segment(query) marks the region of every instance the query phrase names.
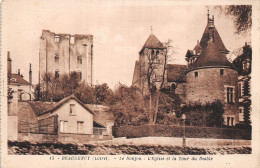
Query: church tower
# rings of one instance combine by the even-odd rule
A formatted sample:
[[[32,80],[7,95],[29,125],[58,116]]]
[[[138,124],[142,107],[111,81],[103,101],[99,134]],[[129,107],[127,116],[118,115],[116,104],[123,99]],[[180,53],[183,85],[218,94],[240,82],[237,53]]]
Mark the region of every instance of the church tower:
[[[157,89],[159,89],[162,83],[163,82],[161,81],[166,79],[166,73],[164,72],[165,62],[166,48],[158,39],[152,32],[151,33],[142,48],[139,53],[139,61],[136,61],[132,85],[140,88],[144,94],[147,92],[148,87],[149,83],[153,85]]]
[[[188,50],[186,56],[186,60],[188,64],[188,69],[186,72],[186,103],[188,104],[198,102],[202,103],[213,102],[217,100],[220,100],[224,106],[225,113],[223,117],[224,119],[225,125],[234,126],[238,121],[238,95],[237,93],[238,89],[237,85],[238,79],[238,75],[236,69],[232,63],[228,61],[226,56],[229,52],[226,48],[222,41],[214,24],[214,15],[211,19],[208,13],[208,20],[207,25],[200,42],[199,41],[193,50]]]

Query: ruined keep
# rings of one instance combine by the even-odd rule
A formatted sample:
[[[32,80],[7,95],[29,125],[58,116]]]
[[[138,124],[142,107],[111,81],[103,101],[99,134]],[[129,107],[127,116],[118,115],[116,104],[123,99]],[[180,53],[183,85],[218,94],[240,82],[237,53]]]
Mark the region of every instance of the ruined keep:
[[[39,63],[39,83],[42,79],[42,75],[46,73],[46,72],[50,72],[54,74],[55,78],[59,78],[60,74],[66,73],[68,74],[73,71],[77,72],[81,80],[86,82],[87,84],[92,85],[93,79],[93,35],[82,35],[74,34],[76,35],[64,34],[56,34],[47,30],[43,30],[40,39]]]

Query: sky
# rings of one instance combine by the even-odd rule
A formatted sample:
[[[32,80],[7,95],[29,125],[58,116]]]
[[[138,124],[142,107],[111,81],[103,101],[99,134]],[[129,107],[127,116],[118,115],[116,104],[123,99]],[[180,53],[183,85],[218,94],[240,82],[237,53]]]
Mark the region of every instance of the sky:
[[[250,36],[234,35],[235,30],[232,17],[221,14],[214,10],[214,6],[166,4],[165,3],[159,4],[154,1],[144,1],[138,5],[134,4],[128,4],[123,1],[116,1],[112,5],[111,1],[93,1],[77,0],[73,1],[65,0],[62,1],[50,0],[41,1],[37,0],[14,0],[3,2],[3,36],[3,53],[10,52],[13,65],[12,70],[15,74],[19,68],[27,81],[28,79],[29,63],[32,63],[33,77],[33,84],[38,83],[39,51],[40,38],[43,28],[56,33],[83,34],[92,34],[94,37],[94,47],[93,64],[94,84],[106,83],[113,89],[119,82],[130,86],[132,81],[135,62],[138,58],[138,54],[151,32],[151,25],[153,29],[153,33],[162,43],[170,39],[173,41],[175,52],[171,59],[171,63],[181,64],[185,64],[185,55],[188,49],[193,49],[197,42],[201,38],[207,23],[207,8],[215,18],[215,25],[227,49],[231,52],[243,46],[246,42],[251,41]]]

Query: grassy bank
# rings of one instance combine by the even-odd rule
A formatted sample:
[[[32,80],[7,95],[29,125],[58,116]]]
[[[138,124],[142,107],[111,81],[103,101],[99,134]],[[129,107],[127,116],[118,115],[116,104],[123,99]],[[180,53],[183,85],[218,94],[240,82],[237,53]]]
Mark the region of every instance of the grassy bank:
[[[222,154],[220,155],[229,154],[251,154],[251,147],[217,147],[211,148],[207,147],[203,148],[193,147],[168,146],[142,145],[110,145],[100,144],[96,145],[90,144],[79,145],[75,144],[50,143],[41,143],[19,142],[14,142],[8,141],[8,153],[16,155],[49,155],[53,154],[58,155],[64,155],[68,154],[75,155],[156,155],[209,155]]]

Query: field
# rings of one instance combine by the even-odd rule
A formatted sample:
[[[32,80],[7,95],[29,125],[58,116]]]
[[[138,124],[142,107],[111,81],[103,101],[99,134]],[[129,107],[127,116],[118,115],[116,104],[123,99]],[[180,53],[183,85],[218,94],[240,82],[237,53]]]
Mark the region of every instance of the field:
[[[251,154],[251,147],[186,147],[166,145],[126,145],[100,144],[74,144],[68,143],[70,144],[54,143],[36,143],[24,142],[8,141],[8,154],[13,155],[49,155],[53,154],[58,155],[68,155],[66,154],[75,155],[210,155],[241,154]]]

